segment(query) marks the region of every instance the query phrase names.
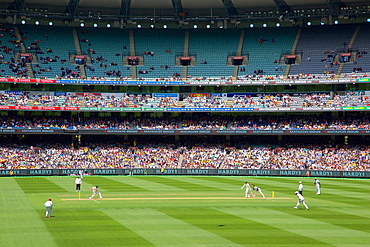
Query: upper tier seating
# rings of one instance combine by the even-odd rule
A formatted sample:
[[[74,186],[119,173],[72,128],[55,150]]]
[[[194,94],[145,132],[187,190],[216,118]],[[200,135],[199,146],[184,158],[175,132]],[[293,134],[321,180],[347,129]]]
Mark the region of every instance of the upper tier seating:
[[[24,25],[19,27],[25,47],[28,53],[37,53],[38,64],[33,63],[33,69],[36,73],[34,74],[36,78],[44,77],[53,78],[57,75],[62,75],[61,66],[76,73],[74,76],[75,78],[79,72],[75,69],[76,65],[72,65],[70,62],[69,54],[75,54],[76,49],[71,28],[67,27],[50,26],[38,26]],[[35,50],[36,48],[39,47],[39,50]],[[60,62],[64,59],[64,63]]]
[[[0,29],[0,77],[10,76],[27,77],[27,73],[26,69],[25,64],[19,64],[20,61],[17,61],[15,55],[16,52],[20,52],[20,48],[21,44],[16,37],[14,29],[11,25],[3,24]]]
[[[296,34],[296,29],[292,27],[286,27],[282,28],[263,28],[247,29],[245,35],[242,53],[249,56],[248,66],[240,66],[245,68],[245,72],[239,72],[239,76],[246,74],[251,75],[257,70],[263,70],[263,75],[279,75],[284,74],[285,65],[279,67],[275,60],[279,62],[280,58],[282,54],[290,53]]]
[[[360,25],[360,30],[357,36],[353,46],[353,50],[358,50],[358,54],[356,59],[355,62],[357,63],[346,63],[342,71],[342,73],[363,72],[370,72],[370,54],[368,54],[370,51],[370,25],[368,24],[363,24],[365,25]]]
[[[170,77],[179,77],[182,73],[182,67],[180,66],[175,67],[175,59],[176,55],[182,55],[184,51],[184,39],[185,35],[183,30],[144,29],[138,29],[134,31],[136,55],[144,55],[144,66],[138,66],[138,71],[137,78],[162,78],[166,79]]]
[[[87,64],[86,69],[86,74],[87,78],[96,77],[105,77],[107,78],[112,77],[116,78],[123,77],[129,77],[132,73],[131,66],[123,66],[123,55],[130,55],[130,47],[129,32],[123,29],[93,28],[78,28],[78,33],[82,54],[90,54],[92,64]]]
[[[222,76],[229,77],[233,75],[234,66],[226,66],[229,52],[235,55],[237,50],[240,34],[240,29],[230,29],[226,30],[222,29],[190,30],[189,49],[189,55],[196,55],[196,66],[189,66],[188,71],[188,75],[195,77],[220,77]]]
[[[331,26],[321,26],[307,27],[303,28],[296,50],[298,52],[302,52],[302,62],[298,65],[292,65],[290,72],[291,75],[304,74],[323,74],[326,70],[335,73],[340,65],[335,65],[334,59],[337,52],[342,51],[347,47],[344,45],[349,43],[354,33],[356,26],[352,25],[335,25]]]
[[[77,53],[73,33],[73,28],[77,31],[82,54],[89,54],[93,62],[88,61],[85,70],[87,78],[103,79],[108,78],[116,78],[127,79],[133,76],[131,66],[124,65],[123,56],[128,56],[134,52],[136,56],[143,56],[144,64],[137,66],[137,79],[170,78],[181,79],[183,67],[176,64],[176,56],[183,56],[186,30],[180,29],[133,29],[135,51],[131,51],[129,30],[113,28],[91,28],[48,26],[20,25],[19,28],[27,53],[36,53],[38,61],[32,60],[32,68],[36,78],[53,78],[57,76],[66,78],[75,78],[81,75],[72,58],[72,65],[69,56]],[[335,73],[339,67],[335,55],[345,51],[356,29],[357,25],[334,25],[330,26],[321,26],[303,27],[295,53],[303,55],[300,64],[291,65],[290,75]],[[236,55],[242,29],[231,28],[227,29],[189,29],[189,56],[196,56],[195,64],[188,67],[188,76],[194,78],[230,78],[234,71],[234,66],[227,65],[228,55]],[[290,53],[297,31],[296,27],[286,27],[276,28],[246,28],[242,50],[242,55],[248,56],[248,64],[240,67],[238,75],[242,80],[246,75],[251,76],[259,71],[264,76],[282,76],[286,68],[285,64],[281,64],[281,55]],[[0,34],[2,49],[1,54],[0,75],[26,77],[26,66],[18,65],[9,66],[12,60],[17,60],[14,53],[21,51],[19,42],[11,24],[3,24]],[[355,63],[347,63],[343,69],[343,73],[350,73],[359,68],[364,72],[370,71],[370,60],[367,56],[370,46],[368,41],[370,37],[370,24],[360,24],[361,29],[352,48],[359,53]],[[11,50],[6,53],[5,48]]]

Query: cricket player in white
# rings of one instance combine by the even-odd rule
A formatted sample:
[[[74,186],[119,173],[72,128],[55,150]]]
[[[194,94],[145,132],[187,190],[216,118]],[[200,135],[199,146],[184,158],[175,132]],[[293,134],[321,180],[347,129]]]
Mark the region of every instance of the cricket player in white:
[[[316,178],[314,180],[314,184],[316,188],[316,195],[320,195],[321,191],[320,188],[321,190],[321,185],[320,181]]]
[[[261,194],[264,199],[265,197],[265,196],[260,188],[255,185],[252,183],[250,184],[253,186],[253,190],[260,193]],[[254,194],[253,196],[255,197],[257,195]]]
[[[299,192],[302,196],[303,194],[303,185],[301,181],[299,181],[298,193]]]
[[[251,197],[251,192],[252,194],[251,188],[248,182],[246,181],[241,188],[241,189],[245,188],[246,189],[245,196],[247,198]]]
[[[46,213],[45,217],[52,217],[52,208],[53,202],[52,204],[52,199],[47,199],[49,200],[45,202],[44,205],[46,208]]]
[[[95,187],[89,188],[91,189],[93,193],[89,199],[92,199],[97,193],[99,195],[100,199],[104,198],[102,197],[100,192],[99,191],[99,187],[97,184]]]
[[[295,193],[299,199],[296,206],[293,208],[298,209],[298,207],[301,203],[305,206],[306,210],[309,210],[309,207],[306,205],[305,200],[303,196],[304,195],[301,195],[297,190]]]

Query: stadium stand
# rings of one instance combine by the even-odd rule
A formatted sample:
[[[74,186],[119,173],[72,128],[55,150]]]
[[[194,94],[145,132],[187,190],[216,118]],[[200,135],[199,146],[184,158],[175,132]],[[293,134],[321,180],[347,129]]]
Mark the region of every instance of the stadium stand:
[[[210,29],[204,30],[193,30],[189,31],[189,55],[196,55],[196,66],[189,66],[188,71],[188,75],[192,77],[209,78],[232,77],[234,66],[226,66],[228,55],[236,53],[240,35],[240,30],[236,29],[227,30],[219,29]]]
[[[118,33],[116,29],[98,28],[78,28],[78,36],[82,54],[88,54],[90,58],[86,65],[86,74],[87,78],[103,77],[108,78],[127,78],[132,77],[132,71],[130,66],[124,66],[123,61],[123,56],[127,56],[130,55],[130,46],[129,31],[119,29]]]
[[[17,39],[16,34],[12,26],[6,24],[1,26],[0,31],[0,45],[1,43],[0,50],[1,50],[0,55],[0,74],[2,77],[9,76],[27,77],[27,69],[25,65],[25,61],[16,58],[16,54],[21,52],[21,42]]]
[[[182,55],[184,51],[184,39],[185,35],[183,30],[174,30],[152,29],[138,29],[134,31],[136,55],[142,55],[144,59],[144,66],[138,66],[138,78],[161,78],[165,79],[172,78],[181,77],[182,73],[182,69],[181,66],[175,64],[175,55]]]
[[[237,116],[231,115],[225,115],[221,116],[217,115],[193,114],[188,116],[170,117],[148,117],[150,118],[128,116],[124,117],[120,116],[101,117],[69,116],[60,117],[56,116],[48,116],[32,115],[28,117],[14,115],[0,118],[1,122],[0,129],[81,129],[92,130],[105,129],[160,130],[366,130],[370,129],[370,125],[369,116],[365,115],[360,117],[353,115],[342,116],[337,118],[323,114],[324,115],[312,115],[293,114],[285,116],[277,116],[266,114],[261,114],[250,116],[241,115]]]
[[[271,84],[239,85],[231,79],[236,67],[227,65],[228,56],[234,56],[242,43],[241,55],[248,55],[248,64],[239,67],[240,80],[253,81],[282,78],[286,68],[281,58],[291,50],[298,31],[296,27],[248,29],[161,30],[157,29],[112,29],[35,26],[18,26],[13,29],[9,26],[1,31],[3,62],[0,66],[6,80],[0,84],[1,131],[4,137],[0,142],[3,150],[2,157],[10,159],[1,163],[1,169],[26,168],[121,168],[127,167],[146,168],[255,169],[296,169],[367,170],[369,118],[367,111],[369,104],[367,85],[350,79],[344,84],[339,84],[323,73],[327,62],[318,58],[333,54],[333,59],[346,48],[342,45],[358,38],[359,53],[365,61],[367,48],[365,43],[367,26],[361,26],[358,36],[354,35],[356,25],[338,26],[303,27],[296,51],[303,50],[301,63],[291,67],[294,80],[309,81],[310,85]],[[21,53],[22,41],[29,52],[37,57],[38,63],[31,62],[35,78],[79,79],[64,86],[65,81],[19,81],[17,79],[31,76],[26,71],[28,64],[16,64],[16,53]],[[161,79],[182,80],[183,69],[176,60],[179,56],[185,56],[186,38],[189,32],[189,48],[187,56],[196,56],[196,63],[187,67],[188,81],[180,85],[161,84]],[[133,80],[133,67],[126,65],[123,57],[134,55],[144,57],[142,65],[136,65],[137,71],[149,71],[137,74],[138,81]],[[91,58],[83,67],[89,84],[85,84],[74,59],[77,53]],[[58,159],[62,153],[71,158],[77,157],[81,163],[78,167],[65,159]],[[110,79],[114,82],[125,83],[129,80],[140,84],[111,86]],[[338,159],[338,153],[346,154],[341,163],[332,161]],[[347,63],[342,71],[352,77],[354,71],[347,71]],[[146,79],[156,81],[159,85],[146,85]],[[300,76],[297,68],[309,68]],[[15,66],[24,71],[15,77],[19,70],[11,71]],[[312,81],[323,77],[323,83],[317,84]],[[17,39],[17,27],[20,31],[22,40]],[[217,87],[207,82],[221,83]],[[310,60],[304,59],[309,52]],[[327,41],[327,35],[334,38]],[[366,65],[358,64],[366,70]],[[192,82],[201,83],[195,86]],[[358,76],[366,77],[366,73]],[[330,158],[322,158],[323,154]]]
[[[302,58],[300,64],[293,64],[290,71],[290,75],[307,74],[323,74],[327,73],[331,74],[335,74],[339,66],[338,56],[340,52],[345,51],[355,32],[356,26],[354,25],[335,25],[331,26],[319,26],[304,28],[302,30],[296,50],[297,53],[301,53]]]
[[[280,75],[284,74],[285,68],[285,64],[280,64],[281,55],[290,53],[297,31],[295,27],[286,27],[282,28],[259,28],[247,29],[245,35],[243,46],[242,54],[248,55],[248,66],[240,66],[245,68],[245,72],[239,73],[239,77],[245,74],[252,75]]]
[[[366,71],[369,72],[370,70],[370,58],[368,54],[370,50],[369,40],[370,38],[370,27],[367,25],[359,25],[360,29],[358,34],[353,45],[353,49],[352,49],[355,54],[356,57],[354,62],[345,63],[342,73],[349,73]]]
[[[282,93],[274,94],[270,93],[254,95],[231,95],[225,94],[221,96],[217,94],[213,95],[183,94],[180,95],[181,101],[178,96],[162,97],[167,95],[148,94],[144,95],[140,94],[115,93],[97,92],[92,94],[69,92],[63,93],[43,91],[0,91],[0,105],[7,106],[40,106],[63,107],[71,106],[78,107],[120,107],[124,108],[131,107],[156,108],[176,108],[180,105],[185,108],[226,108],[230,107],[235,108],[277,108],[306,107],[315,109],[315,107],[337,107],[360,106],[367,106],[370,104],[368,95],[363,91],[349,91],[344,95],[325,93],[306,93],[294,94]]]
[[[80,69],[71,56],[80,53],[87,56],[85,68],[86,77],[90,79],[115,78],[128,79],[133,77],[132,67],[125,63],[123,57],[132,54],[130,49],[135,49],[134,54],[143,57],[144,63],[138,65],[137,77],[143,79],[156,79],[181,78],[182,74],[182,66],[176,62],[176,57],[184,55],[185,30],[141,29],[133,30],[133,44],[130,43],[129,30],[121,29],[118,33],[114,29],[100,28],[81,28],[21,25],[19,29],[27,53],[34,54],[35,58],[31,63],[36,78],[55,78],[55,76],[70,78],[81,77]],[[356,25],[337,25],[335,26],[322,26],[302,28],[296,50],[299,57],[296,64],[292,64],[289,75],[312,75],[335,74],[340,66],[339,56],[348,49],[348,42],[354,37],[354,43],[351,48],[356,50],[356,62],[345,63],[342,73],[367,72],[366,54],[368,50],[367,39],[367,25],[360,25],[359,34],[354,36]],[[290,53],[297,33],[297,28],[291,27],[279,28],[256,28],[246,29],[243,38],[241,55],[248,57],[247,65],[239,65],[238,78],[253,78],[257,75],[268,79],[284,75],[285,67],[283,56]],[[238,29],[207,29],[205,30],[189,30],[189,55],[195,55],[196,59],[188,68],[188,79],[195,78],[232,78],[235,65],[227,65],[229,56],[237,55],[238,44],[242,32]],[[12,50],[21,51],[15,31],[11,28],[3,28],[2,43],[8,43]],[[0,66],[5,72],[4,76],[10,76],[14,73],[6,66]],[[3,61],[11,61],[11,54],[4,52]],[[77,29],[78,43],[74,38],[73,29]],[[147,39],[149,33],[151,39]],[[227,31],[227,36],[223,35]]]
[[[230,148],[225,145],[210,144],[206,145],[182,146],[176,147],[172,144],[143,145],[141,148],[122,145],[109,145],[102,143],[86,143],[84,147],[74,148],[67,145],[48,143],[40,143],[34,146],[26,146],[11,144],[0,144],[0,155],[8,159],[0,161],[0,169],[72,169],[111,168],[123,168],[127,167],[144,168],[186,168],[211,169],[215,168],[242,169],[281,169],[300,170],[304,169],[315,170],[322,170],[362,171],[370,169],[369,156],[370,149],[366,146],[360,146],[356,147],[347,145],[335,147],[328,145],[304,145],[300,144],[274,147],[248,146],[234,147]]]
[[[65,76],[69,76],[73,78],[76,78],[80,76],[80,72],[76,69],[76,65],[71,64],[69,56],[76,53],[76,49],[72,33],[72,29],[68,27],[59,27],[55,26],[51,27],[45,26],[33,26],[23,25],[25,26],[18,26],[27,52],[35,55],[37,59],[36,61],[32,61],[32,68],[36,78],[55,78],[56,75],[61,76],[64,70]]]

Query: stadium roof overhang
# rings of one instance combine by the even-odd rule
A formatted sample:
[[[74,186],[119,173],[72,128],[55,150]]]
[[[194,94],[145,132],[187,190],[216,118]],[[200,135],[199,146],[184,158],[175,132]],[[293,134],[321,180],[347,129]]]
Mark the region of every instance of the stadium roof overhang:
[[[44,0],[0,0],[0,13],[4,18],[8,18],[7,22],[11,22],[11,18],[32,18],[37,17],[58,18],[66,20],[111,20],[128,22],[141,20],[146,21],[163,21],[192,22],[229,20],[240,21],[271,20],[291,20],[296,21],[309,18],[324,18],[333,17],[345,19],[370,18],[370,2],[367,0],[306,0],[302,1],[292,0],[184,0],[71,0],[60,0],[56,1]]]

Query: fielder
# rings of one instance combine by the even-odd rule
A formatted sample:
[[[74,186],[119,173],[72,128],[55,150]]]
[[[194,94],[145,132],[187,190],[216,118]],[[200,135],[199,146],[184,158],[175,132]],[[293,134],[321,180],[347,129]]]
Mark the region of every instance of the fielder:
[[[52,214],[52,208],[53,202],[52,204],[52,199],[47,199],[49,200],[45,202],[44,205],[46,209],[46,213],[45,217],[53,217]]]
[[[298,209],[298,207],[301,203],[302,204],[305,206],[306,210],[309,210],[309,207],[306,205],[305,200],[303,196],[304,195],[301,195],[297,190],[295,193],[299,199],[296,206],[293,208]]]
[[[303,194],[303,185],[301,181],[299,181],[298,193],[299,192],[302,196]]]
[[[248,182],[246,181],[241,188],[241,189],[245,188],[246,189],[245,196],[246,198],[250,198],[252,193],[251,188]]]
[[[95,187],[89,188],[91,189],[93,194],[91,196],[89,199],[92,199],[97,193],[99,196],[101,200],[103,198],[100,192],[99,191],[99,187],[97,184]]]
[[[250,184],[253,186],[253,190],[260,193],[264,199],[265,197],[265,196],[261,189],[252,183]],[[253,196],[255,197],[257,195],[254,194]]]
[[[320,188],[321,190],[321,185],[320,181],[316,178],[314,180],[314,184],[316,188],[316,195],[320,195],[321,191]]]

